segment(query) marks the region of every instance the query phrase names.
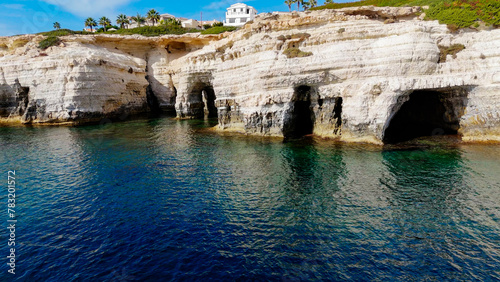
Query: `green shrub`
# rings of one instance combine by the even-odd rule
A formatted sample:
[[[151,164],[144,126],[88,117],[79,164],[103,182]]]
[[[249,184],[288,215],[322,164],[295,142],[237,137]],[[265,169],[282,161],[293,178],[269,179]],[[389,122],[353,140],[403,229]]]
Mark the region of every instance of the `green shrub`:
[[[197,33],[201,32],[201,30],[194,28],[192,28],[188,30],[187,29],[186,33]]]
[[[500,2],[497,0],[365,0],[360,1],[347,3],[332,3],[310,9],[312,10],[335,9],[350,7],[371,5],[378,6],[428,6],[430,7],[426,12],[426,20],[438,20],[444,24],[456,25],[459,28],[471,27],[478,19],[496,27],[500,26]]]
[[[446,7],[446,5],[438,5],[429,10],[426,14],[427,19],[439,19],[440,23],[447,24],[453,24],[460,28],[464,28],[473,25],[478,18],[477,12],[473,10],[461,8],[450,7]]]
[[[440,51],[440,57],[439,62],[442,63],[446,62],[447,55],[453,55],[451,56],[455,59],[457,57],[456,55],[461,51],[465,49],[465,46],[461,44],[455,44],[451,46],[442,46],[440,45],[438,46]]]
[[[50,36],[40,42],[38,48],[44,50],[52,46],[54,46],[58,45],[61,41],[58,37],[54,36]]]
[[[214,27],[222,27],[223,25],[223,23],[221,22],[216,22],[211,26]]]
[[[75,31],[67,29],[62,29],[58,30],[55,30],[47,32],[42,32],[37,34],[51,37],[49,36],[65,36],[78,34],[83,35],[87,34],[91,34],[91,33],[84,31]]]
[[[236,30],[236,27],[226,26],[221,26],[223,27],[218,26],[217,27],[213,27],[202,31],[201,34],[218,34],[229,31],[233,31]]]
[[[304,52],[302,51],[298,48],[289,48],[285,50],[283,54],[287,56],[287,58],[305,57],[311,56],[312,54],[312,52]]]
[[[111,26],[107,26],[106,29],[107,30],[111,29],[112,28],[117,29],[115,30],[119,30],[121,28],[117,26],[109,25]],[[97,29],[96,32],[99,33],[105,32],[104,29],[105,28],[100,27],[102,28]]]
[[[500,26],[500,2],[491,0],[487,1],[481,1],[481,3],[479,3],[478,8],[481,9],[482,13],[481,18],[483,21],[496,27]]]
[[[187,30],[177,25],[163,25],[159,26],[147,26],[139,27],[131,29],[120,29],[116,31],[109,31],[105,34],[111,34],[132,35],[137,34],[150,37],[159,36],[169,34],[183,34],[187,32]]]
[[[39,33],[40,35],[49,36],[64,36],[71,35],[75,34],[74,31],[67,29],[62,29],[58,30],[55,30],[47,32],[43,32]]]

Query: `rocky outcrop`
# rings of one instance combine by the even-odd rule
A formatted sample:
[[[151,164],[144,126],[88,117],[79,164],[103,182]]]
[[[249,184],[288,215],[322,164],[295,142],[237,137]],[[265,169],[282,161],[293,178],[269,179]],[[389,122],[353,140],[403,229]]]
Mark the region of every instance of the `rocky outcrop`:
[[[422,21],[417,14],[422,11],[417,7],[388,8],[362,7],[334,11],[330,10],[299,13],[283,13],[263,14],[237,32],[215,36],[188,35],[151,38],[136,36],[75,36],[62,39],[63,45],[41,51],[36,48],[37,36],[0,39],[0,116],[14,121],[17,112],[20,121],[34,123],[78,122],[123,114],[154,110],[175,111],[179,118],[195,118],[217,114],[219,121],[218,129],[260,135],[294,137],[312,133],[345,141],[383,143],[423,135],[460,133],[466,141],[500,141],[500,48],[500,31],[463,32],[454,34],[438,22]],[[36,105],[36,114],[21,115],[19,87],[29,87],[29,104]],[[455,45],[464,46],[462,51],[447,56],[440,53]]]
[[[62,37],[62,44],[42,51],[36,47],[43,37],[30,35],[18,37],[0,39],[0,78],[0,116],[3,122],[41,123],[46,124],[69,123],[83,123],[100,121],[104,118],[122,118],[127,116],[150,111],[152,107],[174,109],[175,101],[173,86],[168,83],[169,74],[157,74],[158,70],[150,66],[156,62],[168,62],[203,47],[219,36],[173,36],[162,38],[147,38],[140,36],[74,36]],[[29,105],[25,109],[19,106],[19,89],[27,89]]]

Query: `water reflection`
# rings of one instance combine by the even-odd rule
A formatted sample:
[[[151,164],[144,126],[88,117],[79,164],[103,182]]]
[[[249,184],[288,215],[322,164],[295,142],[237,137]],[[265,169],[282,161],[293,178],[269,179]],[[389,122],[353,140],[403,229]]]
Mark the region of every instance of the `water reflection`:
[[[13,164],[21,169],[23,176],[22,207],[23,225],[22,251],[28,269],[23,278],[34,280],[112,280],[115,272],[148,281],[171,280],[354,280],[496,279],[500,277],[500,197],[498,192],[500,163],[498,147],[440,146],[418,150],[383,151],[375,147],[331,143],[317,139],[305,139],[284,144],[279,140],[233,136],[222,136],[206,130],[207,122],[155,119],[74,128],[0,129],[0,144],[6,157],[0,160],[1,169],[6,169]],[[54,274],[54,265],[66,270]]]
[[[383,151],[384,163],[387,170],[379,180],[387,193],[390,204],[389,229],[384,232],[390,235],[392,263],[396,265],[404,260],[405,270],[409,273],[418,272],[422,279],[448,279],[465,280],[463,269],[468,268],[475,273],[486,274],[484,269],[474,267],[473,263],[477,254],[486,255],[483,249],[475,244],[474,235],[456,226],[469,226],[477,223],[477,214],[471,217],[466,203],[475,192],[464,179],[470,173],[464,164],[462,149],[455,147],[436,147],[428,150]]]

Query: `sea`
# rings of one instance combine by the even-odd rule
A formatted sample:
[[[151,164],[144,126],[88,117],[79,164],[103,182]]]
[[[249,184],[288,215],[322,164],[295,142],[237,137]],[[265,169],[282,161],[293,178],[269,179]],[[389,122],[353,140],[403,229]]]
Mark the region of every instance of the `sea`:
[[[500,144],[463,144],[455,137],[433,137],[384,147],[365,144],[351,144],[310,136],[285,142],[281,139],[218,133],[210,129],[216,124],[210,120],[180,121],[165,116],[74,127],[0,127],[0,238],[0,281],[500,281]]]

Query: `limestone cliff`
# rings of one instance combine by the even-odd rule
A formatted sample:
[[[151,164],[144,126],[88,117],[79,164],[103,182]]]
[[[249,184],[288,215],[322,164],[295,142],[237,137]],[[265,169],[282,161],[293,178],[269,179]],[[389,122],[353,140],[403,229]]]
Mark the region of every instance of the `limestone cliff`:
[[[283,13],[263,14],[237,32],[214,36],[190,35],[154,37],[104,35],[63,37],[61,45],[42,51],[35,47],[42,38],[33,35],[0,39],[0,115],[4,120],[38,123],[84,122],[159,109],[168,111],[175,110],[179,118],[201,118],[207,115],[219,116],[218,129],[261,135],[293,137],[313,133],[320,136],[337,138],[344,141],[393,142],[406,137],[435,134],[460,133],[465,141],[500,141],[500,30],[484,31],[465,31],[455,34],[439,23],[421,20],[419,7],[387,8],[363,7],[335,11],[329,10],[300,13]],[[446,57],[446,49],[460,48]]]

